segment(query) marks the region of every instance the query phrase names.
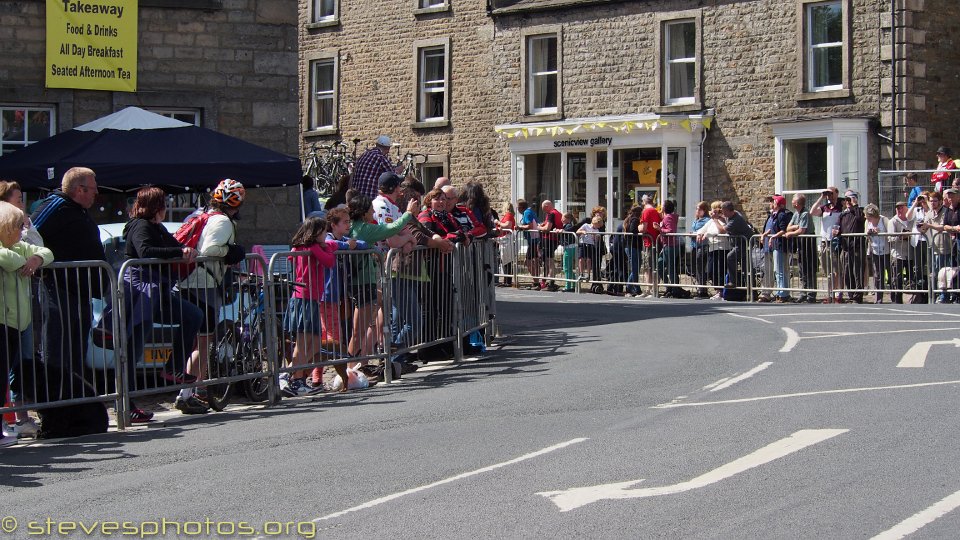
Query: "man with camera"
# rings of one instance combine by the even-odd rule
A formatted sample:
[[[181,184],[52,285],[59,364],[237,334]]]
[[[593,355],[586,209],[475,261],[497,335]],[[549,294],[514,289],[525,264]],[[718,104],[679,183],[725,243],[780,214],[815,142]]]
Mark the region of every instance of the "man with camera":
[[[819,252],[819,265],[825,272],[829,271],[827,279],[832,281],[833,289],[840,288],[839,272],[840,270],[839,241],[833,242],[834,230],[839,224],[840,215],[843,209],[839,202],[839,192],[836,187],[830,186],[822,192],[810,211],[810,215],[820,218],[821,226]],[[837,293],[834,297],[828,296],[822,303],[829,304],[842,299],[842,294]]]

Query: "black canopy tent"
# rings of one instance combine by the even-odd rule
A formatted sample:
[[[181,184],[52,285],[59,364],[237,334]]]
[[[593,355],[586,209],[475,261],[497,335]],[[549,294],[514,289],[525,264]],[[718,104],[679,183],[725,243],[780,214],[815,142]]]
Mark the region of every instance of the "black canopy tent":
[[[235,178],[248,187],[261,187],[297,185],[301,177],[301,165],[298,159],[214,131],[175,120],[134,107],[129,107],[115,113],[43,140],[0,158],[0,179],[17,180],[25,191],[48,190],[57,188],[65,171],[74,166],[89,167],[95,171],[99,188],[120,191],[132,191],[149,184],[162,186],[169,192],[206,191],[223,178]]]

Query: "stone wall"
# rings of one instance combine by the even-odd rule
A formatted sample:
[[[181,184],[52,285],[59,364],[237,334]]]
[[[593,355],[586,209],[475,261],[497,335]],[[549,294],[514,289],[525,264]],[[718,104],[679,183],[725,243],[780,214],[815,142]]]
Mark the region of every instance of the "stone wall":
[[[140,0],[138,92],[133,93],[45,88],[45,5],[44,1],[0,1],[0,102],[7,104],[40,104],[57,106],[57,131],[63,131],[128,106],[201,109],[203,126],[291,155],[298,153],[297,12],[296,0]],[[287,243],[298,221],[299,196],[294,188],[250,192],[239,234],[243,243]]]

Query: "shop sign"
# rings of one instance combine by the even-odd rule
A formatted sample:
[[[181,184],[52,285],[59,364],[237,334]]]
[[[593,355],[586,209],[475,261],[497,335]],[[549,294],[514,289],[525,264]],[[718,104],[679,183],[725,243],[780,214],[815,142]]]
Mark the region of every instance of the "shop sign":
[[[554,148],[577,147],[586,147],[609,146],[613,144],[613,137],[594,137],[592,138],[588,138],[572,139],[560,141],[554,141],[553,145]]]
[[[124,0],[46,0],[46,87],[51,88],[67,88],[135,92],[137,87],[138,27],[138,3]]]

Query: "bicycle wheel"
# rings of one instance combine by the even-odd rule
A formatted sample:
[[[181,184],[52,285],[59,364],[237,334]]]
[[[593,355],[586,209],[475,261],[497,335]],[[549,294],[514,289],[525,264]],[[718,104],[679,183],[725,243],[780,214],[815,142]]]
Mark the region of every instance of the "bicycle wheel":
[[[243,354],[244,373],[268,373],[270,367],[265,338],[261,324],[259,319],[253,326],[254,330],[251,334],[249,341],[245,343]],[[249,400],[255,402],[261,402],[268,399],[269,387],[272,382],[269,376],[262,377],[245,380],[243,386],[245,392]]]
[[[215,332],[215,339],[208,351],[208,375],[210,379],[214,379],[235,375],[236,342],[237,344],[234,322],[226,320],[219,323]],[[231,382],[207,384],[207,397],[210,407],[216,411],[222,411],[230,401],[232,386]]]

